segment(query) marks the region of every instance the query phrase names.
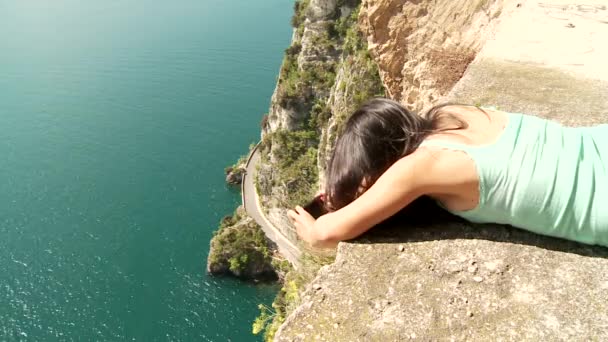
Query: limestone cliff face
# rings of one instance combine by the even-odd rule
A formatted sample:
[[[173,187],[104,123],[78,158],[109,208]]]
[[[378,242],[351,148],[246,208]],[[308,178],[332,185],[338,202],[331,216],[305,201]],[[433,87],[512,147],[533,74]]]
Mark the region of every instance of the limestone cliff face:
[[[286,53],[295,55],[297,71],[301,71],[319,68],[331,67],[337,62],[340,52],[334,44],[318,44],[319,40],[328,38],[328,25],[334,22],[336,15],[347,15],[352,8],[346,8],[343,14],[341,9],[337,7],[337,0],[310,0],[299,2],[302,4],[300,9],[304,22],[294,29],[291,46]],[[327,87],[303,86],[296,89],[301,92],[289,99],[282,91],[288,81],[282,78],[277,85],[271,99],[270,109],[267,122],[262,131],[262,136],[281,129],[292,131],[302,128],[309,115],[314,98],[327,98],[329,90]],[[288,67],[286,60],[282,67],[284,71]]]
[[[272,97],[269,112],[263,122],[262,137],[262,154],[263,162],[258,172],[257,183],[263,205],[269,220],[295,243],[297,237],[286,215],[286,210],[298,204],[303,205],[313,196],[325,179],[324,174],[328,158],[338,132],[346,117],[364,100],[370,97],[384,95],[384,89],[379,77],[377,66],[368,52],[365,40],[357,24],[360,0],[303,0],[296,3],[295,25],[291,46],[286,51],[278,82]]]
[[[360,21],[363,30],[367,36],[369,47],[379,67],[381,75],[389,96],[417,111],[435,104],[448,93],[460,78],[495,26],[496,20],[501,14],[506,0],[436,0],[414,1],[392,0],[363,0]]]
[[[412,208],[421,222],[408,215],[398,216],[354,241],[339,243],[335,262],[323,268],[307,287],[299,303],[276,333],[274,341],[348,341],[467,340],[475,341],[518,340],[533,341],[550,340],[579,341],[608,339],[608,249],[551,238],[500,225],[472,225],[433,207],[424,209]],[[602,1],[555,0],[550,3],[507,1],[438,1],[364,0],[359,19],[389,95],[416,109],[428,107],[440,100],[495,106],[502,110],[540,115],[571,125],[588,125],[608,122],[608,74],[595,70],[598,61],[608,59],[604,41],[608,34],[608,10]],[[459,50],[473,54],[464,59],[450,60]],[[446,77],[446,70],[461,71],[454,78]],[[329,97],[340,102],[340,93]]]

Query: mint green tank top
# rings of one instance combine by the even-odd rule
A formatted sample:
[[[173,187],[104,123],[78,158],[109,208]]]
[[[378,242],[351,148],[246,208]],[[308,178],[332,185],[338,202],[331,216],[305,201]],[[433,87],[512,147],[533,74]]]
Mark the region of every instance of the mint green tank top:
[[[496,142],[489,145],[473,146],[432,140],[423,142],[422,146],[436,146],[466,152],[476,164],[479,180],[479,203],[474,209],[465,211],[449,211],[456,215],[473,222],[506,224],[540,234],[572,240],[588,244],[608,245],[608,125],[589,127],[564,127],[558,123],[533,116],[509,113],[507,126]]]

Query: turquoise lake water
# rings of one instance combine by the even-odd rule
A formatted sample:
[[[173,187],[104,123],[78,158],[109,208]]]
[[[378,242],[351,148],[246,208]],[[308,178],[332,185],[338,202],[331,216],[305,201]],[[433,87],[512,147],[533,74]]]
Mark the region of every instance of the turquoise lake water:
[[[291,39],[292,0],[112,0],[108,1],[44,0],[0,0],[0,341],[108,340],[165,341],[244,341],[256,339],[250,333],[258,302],[270,304],[277,287],[247,285],[234,280],[211,278],[204,273],[209,241],[221,217],[232,212],[240,200],[240,194],[224,185],[223,168],[238,159],[259,136],[259,121],[268,108],[284,50]]]

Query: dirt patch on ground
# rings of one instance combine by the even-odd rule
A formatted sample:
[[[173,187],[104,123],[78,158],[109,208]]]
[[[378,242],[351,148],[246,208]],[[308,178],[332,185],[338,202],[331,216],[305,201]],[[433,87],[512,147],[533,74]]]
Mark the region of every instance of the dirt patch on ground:
[[[474,59],[476,55],[476,52],[472,50],[460,49],[462,50],[432,50],[429,54],[429,68],[432,75],[435,79],[435,87],[440,93],[445,94],[450,91],[453,87],[462,77],[468,66]]]

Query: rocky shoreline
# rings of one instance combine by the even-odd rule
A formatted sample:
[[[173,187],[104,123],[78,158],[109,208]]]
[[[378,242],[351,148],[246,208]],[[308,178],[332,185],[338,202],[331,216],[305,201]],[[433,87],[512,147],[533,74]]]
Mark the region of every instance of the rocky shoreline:
[[[216,276],[232,276],[244,280],[258,282],[278,281],[278,275],[273,264],[273,258],[276,253],[272,243],[266,237],[261,229],[254,220],[246,215],[240,206],[233,216],[226,216],[222,221],[218,230],[214,232],[214,235],[210,243],[210,249],[207,261],[207,273]]]
[[[243,177],[246,172],[246,158],[242,157],[233,165],[225,168],[225,181],[228,185],[235,186],[241,185],[242,181],[243,181]]]

